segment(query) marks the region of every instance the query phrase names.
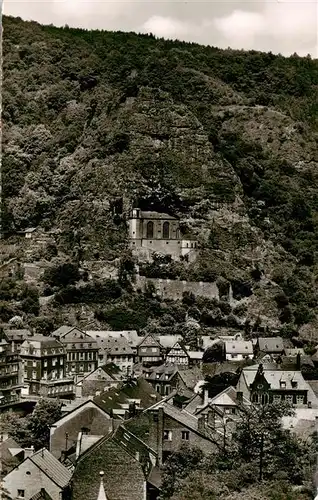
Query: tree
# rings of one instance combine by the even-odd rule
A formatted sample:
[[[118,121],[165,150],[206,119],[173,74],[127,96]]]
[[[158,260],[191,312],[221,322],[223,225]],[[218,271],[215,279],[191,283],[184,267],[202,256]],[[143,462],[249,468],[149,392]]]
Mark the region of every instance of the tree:
[[[177,489],[182,479],[186,478],[190,471],[197,467],[203,458],[203,453],[200,448],[184,445],[177,451],[176,451],[168,458],[163,467],[162,484],[160,499],[165,499],[170,498]]]
[[[59,401],[52,399],[40,399],[34,408],[33,412],[25,417],[19,417],[18,415],[9,413],[2,417],[2,425],[6,425],[9,434],[23,447],[29,447],[33,445],[36,450],[44,447],[48,448],[50,439],[50,426],[62,417],[61,404]]]
[[[287,472],[289,477],[294,481],[301,480],[301,472],[298,467],[304,452],[301,444],[290,432],[283,429],[281,419],[284,416],[292,416],[294,412],[289,405],[281,403],[279,404],[274,403],[257,406],[255,405],[240,408],[240,421],[237,426],[233,438],[236,445],[235,453],[238,459],[247,463],[258,463],[258,470],[259,480],[271,478],[279,471]],[[288,463],[285,461],[288,455]]]
[[[77,265],[71,262],[64,262],[51,267],[45,270],[43,276],[43,281],[51,286],[64,287],[75,284],[80,278],[79,270]]]
[[[61,418],[62,414],[61,409],[62,405],[59,401],[52,399],[41,399],[36,405],[32,413],[27,417],[27,426],[32,436],[33,442],[31,443],[36,449],[49,446],[50,434],[50,429],[51,425]]]
[[[207,348],[203,354],[203,362],[205,363],[218,362],[222,362],[225,360],[224,343],[220,341]]]

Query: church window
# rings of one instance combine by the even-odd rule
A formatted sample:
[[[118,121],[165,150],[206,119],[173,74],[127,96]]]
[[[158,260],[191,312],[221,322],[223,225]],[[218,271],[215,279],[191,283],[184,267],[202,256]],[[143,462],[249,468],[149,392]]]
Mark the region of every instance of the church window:
[[[259,397],[258,399],[258,394],[253,394],[252,398],[252,402],[257,403],[258,403]]]
[[[147,224],[147,238],[149,239],[153,238],[154,226],[153,222],[151,221],[150,220]]]
[[[163,225],[163,238],[165,239],[169,239],[170,237],[170,226],[169,222],[164,222]]]

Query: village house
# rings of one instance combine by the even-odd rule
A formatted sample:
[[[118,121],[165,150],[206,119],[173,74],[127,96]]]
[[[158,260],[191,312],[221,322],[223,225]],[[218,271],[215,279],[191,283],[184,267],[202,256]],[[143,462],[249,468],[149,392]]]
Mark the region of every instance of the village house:
[[[115,365],[112,362],[103,366],[99,366],[96,370],[85,376],[80,378],[76,383],[75,387],[76,397],[81,397],[94,396],[103,391],[112,388],[116,388],[120,383],[120,381],[123,377],[121,370]]]
[[[171,404],[161,401],[148,409],[134,419],[129,420],[124,423],[124,427],[145,443],[157,453],[157,465],[161,466],[173,452],[177,450],[184,444],[198,447],[205,453],[210,453],[216,450],[213,441],[213,429],[208,426],[205,418],[199,418]]]
[[[290,403],[295,407],[302,408],[306,407],[318,408],[318,400],[309,384],[304,379],[300,371],[280,369],[280,366],[276,364],[259,364],[246,367],[242,370],[236,389],[242,396],[248,399],[255,404],[263,404],[284,401]]]
[[[231,341],[225,341],[225,356],[227,361],[240,361],[253,358],[253,346],[251,341],[237,340],[233,340]]]
[[[147,445],[128,432],[119,427],[113,435],[104,437],[92,446],[84,453],[80,456],[75,468],[74,474],[72,480],[72,500],[86,500],[90,499],[105,500],[146,500],[147,490],[147,477],[151,472],[153,465],[156,461],[156,456],[154,451],[150,449]],[[103,479],[103,487],[101,490],[101,483],[97,473],[101,470],[104,472]]]
[[[150,333],[143,338],[142,338],[137,347],[137,357],[138,361],[144,365],[146,364],[150,365],[160,364],[163,360],[162,347],[159,341],[155,337],[155,336]]]
[[[109,331],[88,330],[84,332],[86,333],[96,340],[99,348],[99,364],[102,365],[107,363],[107,352],[105,348],[107,346],[109,339],[117,339],[117,341],[126,340],[132,351],[134,355],[137,353],[137,346],[141,339],[138,335],[137,330],[113,331]]]
[[[23,386],[22,377],[22,367],[19,355],[12,343],[8,343],[5,339],[1,339],[0,342],[0,407],[8,405],[19,400]]]
[[[11,344],[12,348],[12,351],[19,352],[22,344],[28,337],[32,336],[32,332],[30,330],[26,329],[5,329],[4,332],[4,337],[7,342]]]
[[[77,375],[84,375],[89,373],[96,369],[99,363],[98,360],[99,348],[96,340],[85,333],[76,327],[63,326],[51,333],[51,336],[59,340],[65,347],[67,356],[66,361],[66,375],[72,376]]]
[[[264,354],[266,355],[270,355],[275,358],[276,357],[283,355],[284,351],[284,345],[282,337],[270,337],[266,338],[258,337],[255,347],[256,355]]]
[[[144,367],[143,371],[143,375],[147,382],[151,384],[155,391],[162,396],[166,396],[170,394],[180,383],[179,371],[176,364],[164,364],[157,367],[149,367],[151,368]]]
[[[174,364],[186,367],[188,367],[189,363],[189,356],[186,350],[180,343],[181,342],[176,342],[173,347],[169,350],[166,356],[166,363],[169,364]]]
[[[65,367],[66,355],[64,347],[60,342],[53,338],[40,335],[35,335],[24,341],[20,349],[20,356],[22,361],[23,371],[23,383],[24,385],[22,393],[24,396],[29,395],[40,395],[48,397],[61,397],[65,398],[74,396],[74,388],[73,379],[65,377]]]
[[[75,409],[65,415],[51,426],[50,433],[50,451],[54,457],[59,460],[63,460],[72,454],[76,454],[77,445],[79,434],[81,434],[81,446],[83,439],[83,435],[90,437],[108,435],[113,429],[113,420],[108,413],[103,410],[97,403],[91,400],[87,400]],[[78,450],[79,455],[82,452]]]
[[[124,419],[128,418],[151,406],[162,399],[159,394],[155,392],[152,386],[145,380],[141,377],[137,378],[130,377],[125,380],[116,388],[105,391],[94,397],[94,401],[113,418]]]
[[[157,253],[171,256],[175,260],[182,258],[194,261],[199,243],[190,235],[181,235],[180,227],[180,223],[177,218],[165,213],[161,213],[153,211],[142,211],[138,208],[134,208],[131,213],[128,221],[129,229],[129,235],[130,247],[135,253],[142,254],[150,258],[153,253]]]
[[[2,471],[1,469],[2,477],[6,475],[17,465],[24,460],[24,449],[19,446],[13,438],[8,436],[8,434],[4,435],[2,434],[0,437],[0,452]]]
[[[103,347],[106,353],[106,358],[108,363],[112,363],[119,367],[123,374],[127,375],[131,375],[133,371],[133,367],[135,360],[135,352],[129,344],[125,337],[119,338],[110,337],[106,339],[105,338],[103,343]]]
[[[194,395],[186,405],[184,409],[194,415],[207,414],[210,408],[218,411],[220,415],[233,415],[237,414],[240,407],[242,406],[250,406],[251,404],[250,400],[241,395],[234,387],[230,386],[210,399],[207,387],[201,392],[203,393]]]
[[[38,494],[43,487],[52,500],[69,500],[69,491],[68,486],[73,473],[62,464],[47,450],[44,448],[34,453],[33,449],[28,450],[29,455],[25,457],[24,461],[18,465],[3,478],[3,487],[9,492],[11,499],[22,498],[25,500],[30,500],[33,496]]]

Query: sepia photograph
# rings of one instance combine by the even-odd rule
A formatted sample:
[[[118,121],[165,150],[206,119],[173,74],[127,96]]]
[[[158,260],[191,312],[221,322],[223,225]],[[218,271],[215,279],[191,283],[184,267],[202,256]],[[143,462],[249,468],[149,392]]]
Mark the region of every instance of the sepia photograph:
[[[0,0],[0,500],[318,500],[318,0]]]

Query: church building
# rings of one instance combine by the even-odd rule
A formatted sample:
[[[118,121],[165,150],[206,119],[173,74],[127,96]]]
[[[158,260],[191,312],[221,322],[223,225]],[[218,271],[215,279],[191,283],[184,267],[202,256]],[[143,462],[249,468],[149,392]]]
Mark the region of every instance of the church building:
[[[169,255],[175,260],[182,258],[189,260],[194,260],[198,246],[198,242],[191,236],[185,238],[180,231],[180,222],[177,218],[165,213],[161,213],[153,211],[143,211],[136,208],[132,210],[129,219],[129,237],[131,249],[138,253],[150,257],[152,253],[157,253],[165,255]]]

